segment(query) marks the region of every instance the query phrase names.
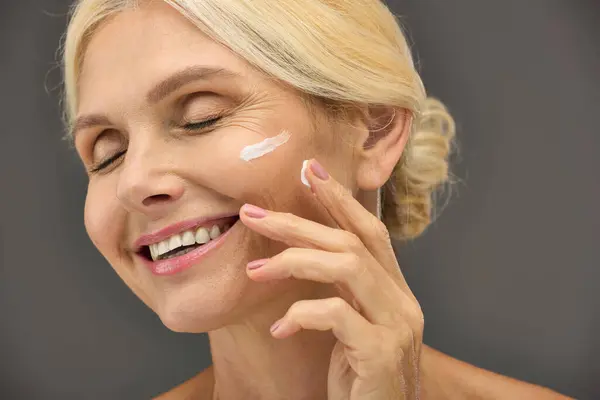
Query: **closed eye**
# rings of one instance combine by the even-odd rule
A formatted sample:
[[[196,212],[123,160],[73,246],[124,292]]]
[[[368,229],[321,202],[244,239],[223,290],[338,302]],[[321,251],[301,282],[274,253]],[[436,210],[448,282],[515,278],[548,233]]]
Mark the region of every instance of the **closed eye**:
[[[96,173],[101,171],[107,168],[108,167],[120,158],[126,153],[126,150],[122,150],[95,165],[90,168],[90,173]]]
[[[93,166],[89,169],[90,173],[97,173],[107,168],[123,156],[126,152],[126,150],[122,150],[107,158]],[[191,122],[184,125],[183,124],[183,128],[188,131],[197,131],[213,125],[223,118],[219,116],[202,121],[196,122]]]
[[[196,131],[210,126],[215,124],[217,122],[222,119],[222,116],[219,116],[202,121],[198,122],[191,122],[184,125],[182,127],[186,130],[192,131]]]

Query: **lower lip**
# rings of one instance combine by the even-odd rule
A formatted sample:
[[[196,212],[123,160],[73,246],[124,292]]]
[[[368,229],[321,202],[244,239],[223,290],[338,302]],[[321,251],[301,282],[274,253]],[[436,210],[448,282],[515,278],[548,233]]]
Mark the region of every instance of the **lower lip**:
[[[139,255],[138,256],[154,275],[161,276],[167,276],[174,275],[188,269],[200,261],[210,252],[221,246],[239,221],[239,218],[227,231],[214,240],[183,255],[163,260],[154,261],[150,260],[143,256]]]

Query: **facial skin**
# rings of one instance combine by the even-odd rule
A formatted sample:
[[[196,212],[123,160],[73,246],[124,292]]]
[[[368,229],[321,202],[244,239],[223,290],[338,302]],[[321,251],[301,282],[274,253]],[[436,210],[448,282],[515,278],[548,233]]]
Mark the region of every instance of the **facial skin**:
[[[133,242],[141,236],[182,221],[229,212],[236,213],[245,202],[268,209],[287,212],[332,226],[331,220],[300,180],[300,170],[304,159],[316,157],[335,178],[356,192],[360,188],[372,190],[385,182],[401,153],[401,149],[386,159],[370,157],[360,150],[369,132],[356,121],[353,129],[333,123],[321,113],[311,113],[297,92],[268,78],[229,50],[206,37],[197,28],[169,6],[158,1],[135,10],[125,11],[103,24],[92,37],[86,52],[79,84],[78,116],[100,115],[108,119],[105,123],[76,131],[75,145],[87,169],[123,151],[127,151],[102,171],[90,173],[85,210],[85,226],[94,244],[128,286],[174,331],[210,332],[214,359],[219,356],[213,347],[241,343],[237,333],[242,330],[247,337],[256,336],[252,346],[244,346],[250,365],[270,346],[268,328],[296,300],[336,295],[332,289],[313,282],[294,280],[260,283],[249,280],[245,267],[249,261],[274,256],[286,247],[262,237],[238,222],[221,247],[211,252],[198,264],[173,276],[154,276],[133,251]],[[223,69],[236,76],[207,75],[205,79],[193,80],[160,97],[155,85],[184,70],[195,70],[199,67]],[[292,135],[287,143],[264,157],[246,163],[238,157],[242,148],[278,134],[287,129]],[[281,355],[292,357],[294,352],[302,352],[302,341],[328,345],[334,341],[329,333],[311,332],[299,337],[299,346]],[[216,115],[224,115],[215,125],[190,132],[183,125],[212,119]],[[326,368],[329,353],[319,352],[320,363]],[[327,373],[309,368],[305,374],[317,374],[325,379]],[[264,378],[265,383],[274,380],[272,369]],[[256,379],[260,380],[260,371],[256,370]]]

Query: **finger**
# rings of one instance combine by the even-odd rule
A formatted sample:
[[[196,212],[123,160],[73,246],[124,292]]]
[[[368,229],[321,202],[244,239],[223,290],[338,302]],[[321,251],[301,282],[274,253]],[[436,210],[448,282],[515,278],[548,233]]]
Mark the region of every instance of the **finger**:
[[[416,302],[398,267],[393,274],[378,266],[379,262],[374,257],[366,248],[363,242],[353,233],[343,230],[329,227],[307,219],[302,218],[290,213],[284,213],[268,210],[264,210],[252,205],[247,204],[242,207],[240,214],[241,221],[249,228],[269,238],[285,243],[291,247],[295,247],[325,250],[325,251],[356,254],[364,261],[363,266],[371,266],[371,273],[377,278],[377,282],[381,285],[380,289],[386,293],[395,293],[394,287],[399,287],[410,300],[407,304],[398,304],[398,300],[391,301],[390,305],[401,309],[410,307]],[[358,297],[359,304],[362,308],[364,299]],[[385,307],[381,312],[387,312]],[[396,263],[395,256],[392,260]],[[393,255],[393,250],[389,252]]]
[[[240,214],[241,221],[249,228],[271,239],[282,242],[292,247],[298,247],[318,249],[335,252],[355,252],[360,255],[368,253],[363,243],[355,235],[345,231],[323,225],[314,221],[303,218],[290,213],[285,213],[268,210],[257,211],[257,207],[247,204],[242,207]],[[262,217],[255,217],[261,213]]]
[[[401,285],[405,291],[409,291],[408,285],[399,268],[391,243],[389,233],[383,222],[370,212],[353,196],[351,192],[327,173],[323,166],[313,159],[306,169],[306,177],[310,184],[312,191],[340,227],[345,230],[354,234],[363,242],[365,246],[379,262]]]
[[[402,367],[402,353],[411,351],[410,343],[402,343],[402,338],[410,336],[410,327],[404,323],[401,331],[391,331],[386,328],[371,324],[345,301],[338,297],[324,299],[299,301],[293,304],[285,315],[271,327],[272,336],[280,339],[288,337],[303,329],[326,331],[331,330],[333,334],[344,347],[344,351],[353,370],[360,376],[381,376],[381,372],[392,372],[396,378]]]
[[[338,297],[324,299],[310,300],[302,300],[293,304],[283,318],[273,324],[271,331],[273,336],[277,338],[283,338],[288,337],[303,329],[326,331],[331,330],[338,340],[350,349],[365,349],[365,346],[374,346],[378,343],[369,343],[369,339],[374,339],[376,328],[355,310],[345,301]]]
[[[314,249],[331,252],[355,254],[363,260],[362,266],[372,266],[371,273],[376,279],[379,285],[379,289],[385,293],[393,293],[399,284],[391,280],[389,274],[384,270],[377,266],[377,262],[356,235],[352,233],[320,224],[314,221],[302,218],[292,214],[259,209],[255,206],[247,204],[242,207],[240,214],[241,221],[249,228],[271,239],[283,242],[291,247]],[[398,307],[397,300],[388,302],[388,307],[382,309],[382,313],[390,307]],[[356,297],[360,307],[365,307],[365,297],[360,298]]]
[[[362,312],[369,321],[376,324],[391,326],[401,319],[404,305],[411,306],[412,302],[398,286],[393,282],[389,276],[377,277],[372,271],[376,269],[366,264],[376,262],[374,259],[366,260],[360,259],[355,253],[336,253],[320,250],[301,248],[289,248],[270,259],[250,263],[248,267],[248,274],[254,281],[265,281],[290,278],[303,279],[324,283],[337,284],[350,292],[343,296],[345,300],[351,303],[353,299],[357,301]]]

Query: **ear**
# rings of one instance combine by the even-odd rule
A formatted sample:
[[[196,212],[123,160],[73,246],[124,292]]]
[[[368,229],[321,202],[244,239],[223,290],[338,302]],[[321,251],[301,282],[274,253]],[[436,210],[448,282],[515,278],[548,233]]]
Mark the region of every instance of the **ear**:
[[[357,184],[360,189],[367,191],[377,190],[389,179],[403,152],[408,141],[412,120],[411,113],[405,109],[400,109],[389,106],[371,106],[366,113],[366,125],[368,129],[368,135],[363,139],[359,157],[359,163],[357,173]]]

